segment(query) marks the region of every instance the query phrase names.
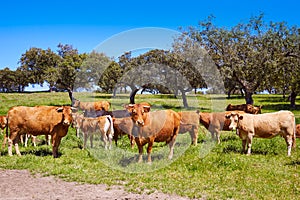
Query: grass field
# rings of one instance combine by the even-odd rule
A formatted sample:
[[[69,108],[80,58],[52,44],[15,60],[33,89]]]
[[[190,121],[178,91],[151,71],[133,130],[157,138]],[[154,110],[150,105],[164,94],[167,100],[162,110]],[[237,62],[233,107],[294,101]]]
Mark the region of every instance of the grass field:
[[[170,161],[167,158],[168,148],[162,143],[155,143],[152,155],[153,161],[152,165],[144,163],[136,164],[137,147],[131,150],[127,136],[122,138],[118,147],[113,146],[112,151],[104,151],[97,143],[94,149],[82,150],[82,139],[75,136],[75,130],[70,128],[67,136],[63,138],[60,148],[61,157],[54,159],[51,154],[51,147],[44,144],[44,136],[40,136],[38,147],[20,147],[23,156],[19,157],[15,155],[10,158],[7,154],[7,149],[2,150],[0,158],[0,169],[27,169],[34,173],[41,173],[46,176],[55,175],[65,180],[96,184],[101,183],[109,185],[123,185],[129,191],[140,193],[146,191],[150,193],[156,190],[166,193],[175,194],[192,198],[221,199],[300,199],[300,142],[297,138],[297,147],[292,152],[292,157],[287,157],[286,145],[283,138],[277,137],[270,140],[255,138],[252,147],[252,156],[241,155],[241,140],[232,132],[222,132],[220,146],[210,141],[210,135],[202,126],[199,131],[198,146],[190,146],[189,134],[179,135],[174,152],[174,160]],[[11,106],[22,105],[32,106],[37,105],[58,105],[71,104],[67,93],[31,93],[19,94],[0,94],[0,115],[5,114]],[[244,99],[237,97],[227,99],[220,95],[192,95],[188,98],[191,111],[196,109],[207,112],[224,110],[228,103],[237,104],[244,103]],[[148,101],[152,105],[152,109],[173,109],[177,111],[182,110],[182,103],[180,99],[173,98],[168,95],[137,95],[136,102]],[[279,95],[254,95],[255,105],[263,105],[263,113],[285,109],[289,111],[289,104]],[[124,104],[128,103],[128,98],[125,94],[113,98],[109,95],[97,94],[88,94],[75,94],[75,98],[88,101],[98,99],[105,99],[111,102],[113,109],[121,109]],[[295,114],[297,123],[300,123],[300,107],[290,110]],[[295,103],[300,104],[299,98]],[[0,136],[1,141],[4,136]]]

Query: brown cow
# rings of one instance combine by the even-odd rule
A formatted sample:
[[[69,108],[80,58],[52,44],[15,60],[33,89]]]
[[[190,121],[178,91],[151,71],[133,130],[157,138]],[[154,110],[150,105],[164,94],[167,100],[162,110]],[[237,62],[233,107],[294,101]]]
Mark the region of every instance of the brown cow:
[[[7,114],[8,126],[6,133],[8,137],[8,128],[10,129],[10,134],[8,140],[8,154],[12,157],[12,144],[14,144],[17,155],[21,155],[18,146],[18,142],[20,139],[20,135],[25,133],[29,133],[35,136],[38,135],[44,135],[48,134],[52,136],[52,153],[54,158],[58,158],[58,148],[60,144],[61,138],[67,134],[69,126],[72,121],[72,108],[69,106],[41,106],[31,107],[21,106],[11,107]]]
[[[261,110],[262,106],[254,106],[250,104],[246,104],[236,105],[229,104],[226,109],[226,111],[233,111],[237,110],[247,112],[245,113],[256,114],[261,114]]]
[[[181,111],[183,112],[178,112],[181,117],[179,133],[184,133],[189,132],[192,142],[193,145],[197,145],[198,134],[199,122],[199,112],[197,111]]]
[[[296,138],[300,138],[300,124],[297,124],[296,127]]]
[[[84,137],[84,141],[83,150],[86,146],[87,138],[90,137],[90,143],[92,149],[93,147],[93,136],[97,134],[98,133],[104,143],[105,149],[109,148],[110,150],[111,148],[112,139],[114,134],[113,122],[111,116],[107,115],[106,116],[102,116],[95,118],[90,118],[84,117],[79,125]],[[108,148],[108,144],[109,142],[109,146]]]
[[[7,120],[6,114],[5,116],[0,116],[0,133],[1,135],[6,126]]]
[[[84,115],[79,113],[72,113],[72,117],[73,119],[72,123],[72,127],[76,129],[76,136],[79,137],[80,131],[80,124],[82,124],[82,121],[84,117]]]
[[[110,107],[110,102],[106,101],[89,102],[82,102],[78,100],[74,100],[73,102],[73,106],[82,110],[82,111],[91,112],[99,111],[103,110],[108,111]]]
[[[115,142],[115,143],[117,147],[117,141],[119,138],[120,137],[124,135],[128,135],[129,141],[130,139],[131,148],[133,148],[135,144],[135,140],[132,134],[132,130],[134,126],[133,122],[131,118],[132,117],[126,117],[122,118],[113,118],[114,134],[113,138]]]
[[[217,139],[217,143],[220,144],[220,131],[224,130],[225,131],[229,131],[230,120],[225,118],[225,113],[227,112],[215,112],[211,113],[201,112],[199,113],[200,117],[200,122],[211,134],[213,139],[215,140],[215,138]]]
[[[295,118],[293,113],[289,111],[278,111],[280,112],[268,113],[259,115],[255,115],[244,113],[244,114],[233,112],[226,114],[226,118],[230,119],[231,122],[229,128],[233,130],[238,129],[239,131],[239,136],[242,140],[243,151],[248,155],[252,154],[251,153],[251,149],[253,137],[266,138],[272,138],[280,134],[285,140],[287,145],[288,152],[287,150],[287,155],[290,156],[291,154],[291,148],[296,146],[295,125]],[[248,149],[246,152],[246,144]]]
[[[150,112],[150,105],[146,103],[141,103],[139,104],[131,104],[127,106],[128,111],[132,113],[131,115],[134,125],[132,132],[135,138],[135,140],[139,150],[139,157],[138,162],[142,162],[143,146],[148,143],[147,151],[148,157],[148,163],[152,162],[151,158],[151,154],[152,148],[154,142],[166,142],[169,146],[170,150],[168,158],[172,160],[173,152],[177,135],[178,135],[180,123],[180,115],[176,112],[172,110],[165,110]]]

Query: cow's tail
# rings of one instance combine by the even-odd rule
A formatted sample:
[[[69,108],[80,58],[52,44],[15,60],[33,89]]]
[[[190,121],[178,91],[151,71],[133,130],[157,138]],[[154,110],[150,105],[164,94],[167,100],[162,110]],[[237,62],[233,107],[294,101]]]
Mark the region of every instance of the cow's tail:
[[[9,118],[7,114],[7,116],[6,120],[7,118],[6,123],[6,130],[3,141],[2,146],[2,150],[5,148],[8,136],[8,131],[9,127],[8,129]]]
[[[292,142],[292,147],[295,148],[296,148],[296,120],[294,116],[294,128],[292,129],[294,129],[293,133]]]
[[[110,115],[106,115],[107,118],[110,124],[110,136],[108,137],[112,137],[109,139],[112,139],[114,135],[113,120],[111,116]]]

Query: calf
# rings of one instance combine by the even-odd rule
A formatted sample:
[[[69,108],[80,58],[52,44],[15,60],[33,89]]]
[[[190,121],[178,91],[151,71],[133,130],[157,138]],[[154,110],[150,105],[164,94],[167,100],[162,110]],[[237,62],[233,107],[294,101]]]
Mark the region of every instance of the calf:
[[[280,134],[285,140],[287,145],[287,155],[290,156],[291,154],[291,148],[296,146],[295,135],[296,129],[295,122],[295,118],[293,113],[289,111],[278,111],[280,112],[269,113],[258,115],[254,115],[245,113],[241,114],[241,113],[232,112],[226,115],[226,118],[230,119],[230,124],[229,129],[233,130],[238,129],[239,131],[239,136],[242,140],[243,151],[249,155],[251,154],[251,149],[253,137],[266,138],[272,138]],[[246,150],[246,144],[248,149]]]
[[[90,143],[92,149],[93,147],[93,136],[98,133],[103,141],[106,150],[108,147],[108,142],[109,144],[109,150],[111,147],[112,139],[114,134],[113,123],[111,116],[107,115],[108,116],[102,116],[95,118],[90,118],[84,117],[80,125],[80,130],[82,131],[84,138],[84,142],[83,149],[87,147],[86,146],[87,138],[90,137]]]
[[[21,106],[17,106],[10,109],[7,114],[8,126],[6,130],[6,137],[8,137],[8,129],[10,129],[10,134],[8,140],[8,153],[11,157],[12,153],[12,145],[14,145],[17,154],[21,156],[18,146],[18,142],[21,134],[28,133],[35,136],[40,135],[51,135],[52,141],[52,153],[54,158],[58,158],[58,148],[60,144],[61,139],[67,134],[69,126],[72,121],[72,108],[69,106],[41,106],[31,107]]]
[[[261,110],[262,106],[254,106],[251,104],[245,104],[235,105],[229,104],[226,109],[226,111],[233,111],[237,110],[247,112],[245,113],[256,114],[261,114]]]
[[[128,137],[130,141],[131,148],[133,148],[135,144],[135,140],[133,135],[132,134],[132,130],[134,126],[133,121],[132,123],[131,117],[126,117],[124,118],[113,118],[114,134],[113,138],[115,142],[115,143],[117,147],[117,141],[119,138],[120,137],[124,135],[128,135]]]
[[[6,126],[7,122],[7,117],[3,115],[1,116],[0,117],[0,133],[1,135]]]
[[[179,130],[180,122],[180,116],[177,112],[170,110],[165,110],[150,112],[150,105],[147,103],[142,103],[138,104],[129,104],[127,107],[128,111],[131,112],[131,118],[133,122],[133,126],[132,133],[135,138],[135,141],[138,147],[139,151],[139,155],[138,162],[142,162],[143,146],[148,143],[147,153],[148,155],[148,163],[152,163],[151,157],[152,147],[154,142],[166,142],[169,146],[170,150],[168,158],[172,160],[176,138],[178,134]]]
[[[215,138],[217,139],[217,143],[220,144],[220,131],[224,130],[225,131],[229,131],[230,120],[225,118],[225,112],[215,112],[211,113],[201,112],[199,113],[200,117],[200,122],[211,134],[213,139],[215,140]]]
[[[178,112],[181,118],[180,125],[179,133],[183,134],[184,133],[189,132],[191,139],[193,145],[197,145],[198,134],[199,122],[199,112],[197,111],[181,111],[183,112]]]

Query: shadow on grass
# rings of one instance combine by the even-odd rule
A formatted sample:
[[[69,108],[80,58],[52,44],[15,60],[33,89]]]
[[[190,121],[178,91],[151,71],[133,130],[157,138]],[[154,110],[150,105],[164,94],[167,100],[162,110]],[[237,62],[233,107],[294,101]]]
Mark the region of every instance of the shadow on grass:
[[[268,105],[263,104],[262,111],[263,113],[263,110],[279,110],[277,111],[282,110],[300,110],[300,105],[296,105],[296,107],[292,107],[288,104],[266,104]]]
[[[119,165],[123,167],[126,167],[130,165],[130,164],[134,164],[138,163],[138,155],[134,155],[136,156],[127,157],[129,158],[124,158],[119,161]],[[163,154],[154,154],[156,155],[151,155],[152,162],[153,162],[165,159]],[[141,162],[146,163],[148,158],[148,156],[147,155],[143,155],[143,159],[142,159],[143,161]]]
[[[290,162],[289,162],[285,165],[294,166],[299,166],[300,164],[300,160],[295,160]]]

